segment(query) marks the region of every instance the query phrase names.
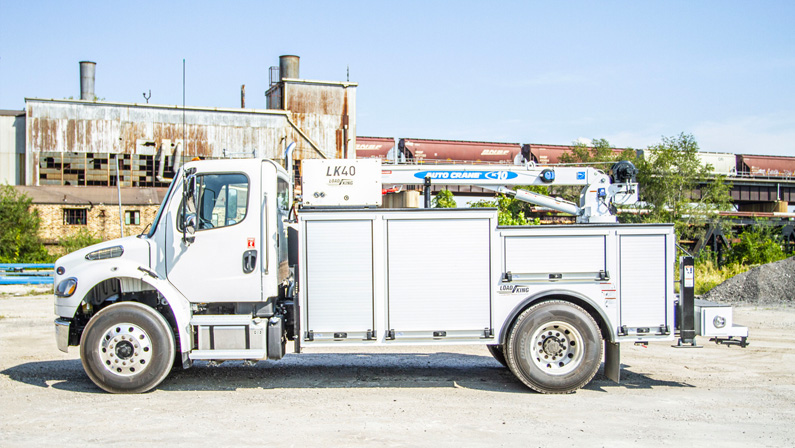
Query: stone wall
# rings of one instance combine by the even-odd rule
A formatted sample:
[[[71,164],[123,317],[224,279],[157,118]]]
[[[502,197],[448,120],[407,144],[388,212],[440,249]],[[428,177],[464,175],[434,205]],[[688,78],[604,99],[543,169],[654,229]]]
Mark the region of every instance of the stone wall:
[[[41,221],[39,234],[48,246],[57,245],[63,237],[71,236],[85,229],[95,237],[108,240],[120,237],[120,230],[119,209],[117,205],[95,205],[91,206],[50,204],[34,204],[33,208],[38,211]],[[139,225],[124,225],[124,232],[125,236],[140,234],[145,229],[147,225],[153,222],[159,205],[122,205],[122,213],[129,211],[139,211]],[[63,212],[68,209],[75,210],[81,209],[86,210],[86,224],[66,224]]]

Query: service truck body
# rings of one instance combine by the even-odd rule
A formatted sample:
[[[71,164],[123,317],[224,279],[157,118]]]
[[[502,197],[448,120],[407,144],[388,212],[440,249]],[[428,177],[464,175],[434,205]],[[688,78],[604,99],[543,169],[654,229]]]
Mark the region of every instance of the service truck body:
[[[674,233],[671,225],[601,225],[498,227],[495,209],[341,210],[307,210],[300,214],[301,243],[301,318],[304,346],[343,344],[374,345],[429,343],[438,344],[499,344],[512,318],[528,305],[545,297],[570,297],[596,313],[605,321],[609,341],[671,339],[673,326],[673,287]]]
[[[601,363],[604,341],[606,375],[617,380],[619,342],[674,339],[674,231],[672,225],[585,224],[569,226],[499,227],[496,209],[417,210],[364,208],[301,208],[291,223],[292,187],[286,170],[270,160],[190,161],[176,176],[148,234],[102,243],[62,257],[56,264],[56,326],[59,349],[79,344],[85,371],[96,384],[110,392],[141,392],[157,386],[174,364],[189,367],[194,360],[210,361],[280,359],[289,340],[299,353],[302,346],[359,346],[484,344],[528,386],[541,392],[570,392],[589,382]],[[603,190],[592,189],[593,200],[601,200]]]

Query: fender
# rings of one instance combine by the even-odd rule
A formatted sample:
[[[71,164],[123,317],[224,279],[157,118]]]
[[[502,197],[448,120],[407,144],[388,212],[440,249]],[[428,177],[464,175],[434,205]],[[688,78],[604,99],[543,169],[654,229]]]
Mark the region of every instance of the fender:
[[[535,303],[551,297],[558,297],[563,296],[576,299],[577,300],[568,300],[573,303],[582,302],[586,305],[586,311],[590,308],[598,313],[600,320],[600,331],[603,326],[611,330],[607,326],[610,321],[601,308],[592,300],[586,296],[578,292],[562,289],[551,290],[543,291],[528,297],[522,301],[510,312],[503,325],[499,337],[500,344],[505,344],[510,327],[513,322],[523,310]],[[615,344],[615,336],[613,331],[606,331],[605,340]]]
[[[191,350],[191,336],[190,325],[191,313],[190,302],[169,282],[165,279],[152,277],[151,274],[146,274],[139,279],[156,289],[165,299],[175,318],[180,342],[180,351],[185,354]]]
[[[159,277],[154,271],[132,260],[117,259],[83,264],[71,276],[78,278],[78,287],[76,292],[69,298],[56,297],[56,314],[65,317],[73,317],[90,290],[104,280],[128,278],[142,281],[158,291],[165,299],[175,318],[180,342],[180,349],[183,354],[191,351],[190,322],[191,314],[189,301],[167,280]],[[56,283],[60,280],[56,278]]]

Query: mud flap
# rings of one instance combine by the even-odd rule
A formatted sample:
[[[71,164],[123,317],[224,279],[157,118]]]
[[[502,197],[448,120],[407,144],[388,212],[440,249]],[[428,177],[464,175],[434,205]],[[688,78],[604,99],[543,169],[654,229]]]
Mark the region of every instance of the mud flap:
[[[267,333],[267,358],[270,360],[279,360],[285,355],[285,342],[283,328],[283,322],[281,318],[282,317],[274,316],[269,319]]]
[[[620,382],[620,343],[612,343],[605,339],[605,350],[604,373],[607,378],[617,383]]]

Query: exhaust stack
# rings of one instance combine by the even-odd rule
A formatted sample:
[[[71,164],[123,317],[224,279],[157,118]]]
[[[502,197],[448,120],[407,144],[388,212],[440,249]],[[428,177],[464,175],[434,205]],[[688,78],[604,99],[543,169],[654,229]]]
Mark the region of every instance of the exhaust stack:
[[[280,81],[286,78],[295,79],[299,79],[299,69],[300,57],[293,55],[283,55],[279,57],[279,77]]]
[[[95,69],[96,63],[89,61],[80,61],[80,100],[94,101],[96,97],[94,88],[95,80]]]

